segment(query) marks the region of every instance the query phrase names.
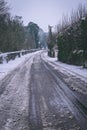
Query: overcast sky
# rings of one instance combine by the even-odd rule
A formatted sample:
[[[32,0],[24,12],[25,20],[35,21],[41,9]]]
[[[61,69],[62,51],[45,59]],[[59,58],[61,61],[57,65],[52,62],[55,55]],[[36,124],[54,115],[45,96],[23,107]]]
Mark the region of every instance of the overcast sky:
[[[13,16],[16,15],[21,16],[23,17],[24,25],[26,25],[31,21],[39,25],[44,31],[48,31],[48,25],[54,26],[58,24],[58,23],[61,19],[64,14],[69,14],[72,10],[77,9],[78,5],[81,3],[86,5],[87,7],[87,0],[6,0],[10,6],[10,11]]]

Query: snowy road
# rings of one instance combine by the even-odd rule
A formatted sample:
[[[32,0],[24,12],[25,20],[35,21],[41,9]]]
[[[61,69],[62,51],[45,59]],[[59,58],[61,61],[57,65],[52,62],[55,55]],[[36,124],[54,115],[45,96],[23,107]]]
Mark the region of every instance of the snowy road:
[[[49,64],[43,60],[43,53],[39,52],[35,55],[33,55],[25,60],[23,63],[10,73],[4,78],[2,80],[0,83],[0,130],[87,130],[87,100],[85,99],[84,99],[87,95],[82,93],[82,94],[77,91],[73,90],[71,86],[70,88],[70,82],[65,82],[64,77],[67,77],[59,71],[54,68]],[[83,85],[83,89],[87,90],[86,83],[85,84],[80,79],[79,84]],[[77,83],[78,79],[74,80],[72,76],[71,77],[72,81],[74,81],[74,84],[78,87]]]

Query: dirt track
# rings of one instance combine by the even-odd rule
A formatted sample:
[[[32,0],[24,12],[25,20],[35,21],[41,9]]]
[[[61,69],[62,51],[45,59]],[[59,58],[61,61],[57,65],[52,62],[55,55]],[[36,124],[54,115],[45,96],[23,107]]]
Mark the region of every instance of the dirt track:
[[[82,108],[82,104],[77,103],[77,99],[74,95],[76,94],[61,80],[62,76],[57,72],[53,70],[53,68],[46,63],[41,59],[41,56],[39,52],[38,54],[29,59],[23,64],[16,69],[11,73],[5,77],[0,84],[0,130],[86,130],[87,126],[87,120],[86,113],[87,111],[85,107],[85,111],[83,110],[84,106]]]

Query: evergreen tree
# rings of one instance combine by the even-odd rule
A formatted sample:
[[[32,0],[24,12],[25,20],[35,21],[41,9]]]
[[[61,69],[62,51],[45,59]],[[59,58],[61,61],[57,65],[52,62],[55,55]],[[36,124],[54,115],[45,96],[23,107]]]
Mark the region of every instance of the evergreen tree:
[[[30,22],[27,27],[29,34],[30,35],[32,40],[33,48],[38,48],[39,37],[38,36],[39,30],[39,26],[36,24],[32,22]]]
[[[49,56],[54,57],[54,48],[53,50],[54,45],[55,45],[53,36],[52,31],[52,26],[48,26],[49,31],[48,35],[48,39],[47,44],[48,42],[48,50],[49,48],[48,54]]]

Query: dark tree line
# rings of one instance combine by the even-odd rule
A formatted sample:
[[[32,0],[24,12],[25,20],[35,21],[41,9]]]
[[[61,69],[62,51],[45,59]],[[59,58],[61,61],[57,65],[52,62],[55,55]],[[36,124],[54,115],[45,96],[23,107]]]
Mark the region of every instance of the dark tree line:
[[[11,16],[9,12],[9,8],[6,2],[4,1],[6,0],[0,0],[0,52],[5,52],[16,51],[24,49],[38,48],[38,38],[39,26],[36,24],[32,22],[29,23],[28,26],[25,27],[23,24],[22,17],[20,16],[11,17]]]
[[[57,37],[54,37],[57,39],[57,43],[59,52],[58,55],[58,59],[63,62],[71,64],[82,65],[85,67],[87,67],[87,11],[85,7],[81,5],[80,5],[77,11],[73,12],[72,13],[71,18],[67,19],[67,17],[64,18],[62,22],[62,24],[57,25],[57,33],[56,31]]]

